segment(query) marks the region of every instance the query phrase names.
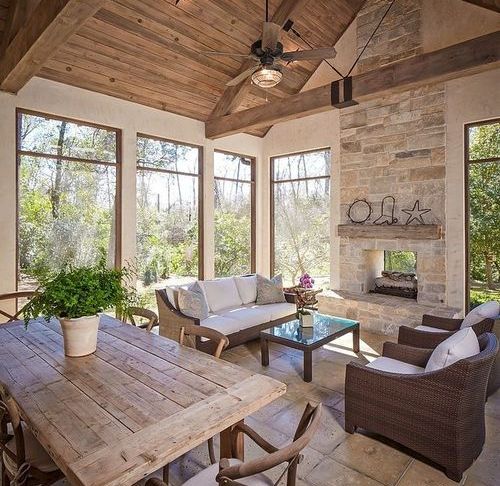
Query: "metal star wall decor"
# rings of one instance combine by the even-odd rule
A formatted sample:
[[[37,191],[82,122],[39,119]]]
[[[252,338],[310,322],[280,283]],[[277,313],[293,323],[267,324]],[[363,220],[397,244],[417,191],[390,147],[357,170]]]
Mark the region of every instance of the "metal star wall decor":
[[[424,213],[425,214],[431,211],[431,209],[420,209],[419,204],[420,206],[420,204],[419,200],[416,200],[412,209],[402,209],[402,213],[403,212],[409,215],[409,216],[405,224],[408,225],[413,221],[417,221],[421,224],[425,224],[425,223],[422,217]]]

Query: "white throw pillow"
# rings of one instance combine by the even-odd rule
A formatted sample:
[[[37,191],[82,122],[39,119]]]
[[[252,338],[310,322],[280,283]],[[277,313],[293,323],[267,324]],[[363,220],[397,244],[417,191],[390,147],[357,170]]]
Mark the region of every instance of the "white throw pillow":
[[[470,327],[458,331],[441,343],[434,349],[425,368],[425,372],[435,371],[451,365],[458,361],[475,355],[480,352],[479,342],[475,333]]]
[[[179,310],[185,315],[202,320],[207,318],[209,314],[208,306],[202,289],[197,281],[187,289],[180,287],[178,289],[178,300]]]
[[[257,297],[257,279],[256,275],[249,275],[251,276],[238,277],[234,277],[235,282],[240,296],[243,304],[247,304],[255,302]]]
[[[496,301],[488,301],[476,307],[470,311],[464,319],[461,325],[461,329],[463,329],[472,326],[486,318],[496,319],[500,313],[500,304]]]
[[[257,295],[256,304],[270,304],[275,303],[286,302],[283,290],[283,283],[281,274],[275,276],[271,279],[264,277],[257,273]]]
[[[207,302],[211,311],[214,312],[231,307],[242,305],[242,300],[239,294],[235,281],[233,277],[227,277],[229,278],[224,278],[206,281],[201,281],[200,283],[204,290]]]

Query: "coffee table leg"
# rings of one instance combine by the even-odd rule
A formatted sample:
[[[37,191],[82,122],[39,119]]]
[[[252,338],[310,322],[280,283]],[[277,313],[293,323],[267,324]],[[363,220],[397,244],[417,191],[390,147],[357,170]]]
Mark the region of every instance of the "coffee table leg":
[[[358,327],[353,330],[353,350],[355,353],[359,353],[360,351],[360,333],[359,324]]]
[[[304,381],[307,382],[311,382],[312,380],[312,351],[310,350],[304,350]]]
[[[268,340],[262,337],[261,336],[260,342],[261,340],[261,360],[262,366],[268,366],[269,364],[269,344]]]

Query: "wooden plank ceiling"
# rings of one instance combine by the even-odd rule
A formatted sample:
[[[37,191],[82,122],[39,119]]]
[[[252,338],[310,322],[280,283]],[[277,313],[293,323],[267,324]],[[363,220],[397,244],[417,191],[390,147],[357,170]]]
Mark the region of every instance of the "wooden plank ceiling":
[[[226,51],[248,54],[251,44],[259,38],[264,17],[264,0],[180,0],[176,7],[175,0],[110,0],[59,47],[54,56],[44,64],[38,76],[113,96],[204,121],[208,119],[225,90],[225,83],[239,73],[242,63],[239,58],[206,56],[199,52],[209,50]],[[312,47],[333,46],[352,21],[365,0],[311,0],[293,17],[294,27]],[[319,62],[293,62],[288,66],[283,81],[275,88],[266,91],[251,85],[236,110],[248,109],[298,93],[318,66]],[[308,49],[308,45],[294,34],[283,32],[281,37],[285,50]],[[7,15],[9,0],[0,0],[0,29]],[[283,0],[270,0],[270,17],[276,12]],[[249,132],[259,135],[266,133],[268,128],[260,128]]]

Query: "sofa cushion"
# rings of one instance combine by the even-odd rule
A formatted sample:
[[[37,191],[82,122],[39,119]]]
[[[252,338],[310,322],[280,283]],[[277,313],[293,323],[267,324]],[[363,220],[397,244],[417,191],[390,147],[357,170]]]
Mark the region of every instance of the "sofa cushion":
[[[424,368],[409,364],[402,361],[397,360],[387,357],[379,357],[374,360],[366,365],[366,367],[376,369],[382,371],[391,373],[406,374],[419,374],[424,372]]]
[[[179,310],[185,315],[202,320],[207,318],[209,314],[208,305],[206,301],[205,296],[198,282],[196,282],[187,289],[180,287],[178,290],[178,302]]]
[[[214,329],[220,332],[226,336],[241,330],[242,325],[241,321],[227,317],[215,314],[211,314],[205,320],[200,321],[200,325]]]
[[[476,307],[470,311],[464,319],[461,325],[461,330],[474,325],[486,318],[496,319],[500,313],[500,304],[496,301],[488,301]]]
[[[231,277],[205,281],[199,281],[204,291],[211,312],[217,313],[219,310],[242,305],[242,300],[238,292],[235,281],[233,277]]]
[[[296,305],[291,303],[284,302],[277,303],[260,305],[256,304],[250,306],[253,308],[258,309],[265,312],[269,315],[269,321],[278,319],[295,314],[297,312]]]
[[[257,279],[256,275],[249,275],[251,276],[234,277],[235,282],[240,296],[243,304],[248,304],[256,301],[257,295]]]
[[[179,289],[181,288],[185,289],[189,289],[192,284],[193,286],[193,283],[186,283],[188,284],[176,285],[166,286],[165,289],[166,294],[168,299],[170,303],[175,309],[179,309],[178,297]]]
[[[420,325],[415,328],[415,329],[421,331],[428,332],[432,332],[439,333],[448,332],[448,331],[441,329],[423,325]]]
[[[270,313],[258,308],[244,307],[232,308],[234,309],[224,310],[220,311],[220,315],[227,318],[234,319],[238,320],[241,324],[241,329],[247,329],[247,328],[267,323],[271,320],[270,317]]]
[[[282,276],[278,275],[270,279],[257,274],[257,293],[256,304],[268,304],[275,303],[286,302],[286,300],[283,291],[283,287]]]
[[[458,361],[475,355],[480,352],[479,342],[473,329],[469,327],[458,331],[437,346],[432,353],[425,368],[426,372],[436,371],[451,365]]]

